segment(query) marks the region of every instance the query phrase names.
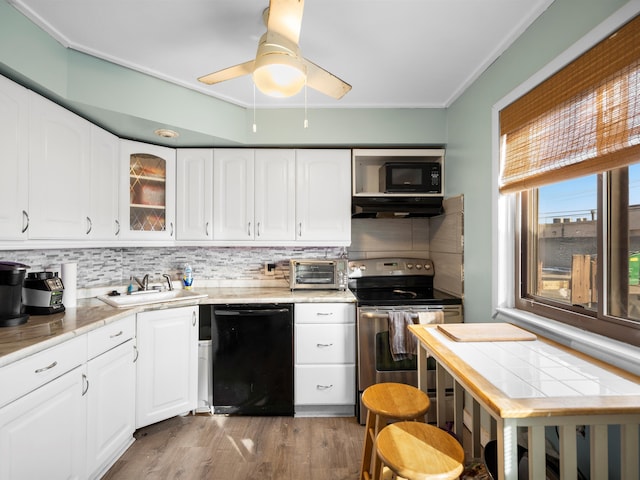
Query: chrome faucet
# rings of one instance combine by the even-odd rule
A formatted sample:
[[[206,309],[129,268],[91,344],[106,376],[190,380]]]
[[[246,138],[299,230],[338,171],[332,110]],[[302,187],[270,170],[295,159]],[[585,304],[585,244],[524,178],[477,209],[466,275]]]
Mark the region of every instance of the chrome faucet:
[[[162,275],[166,280],[168,284],[168,288],[171,292],[173,289],[173,287],[171,279],[169,275],[167,274],[162,274]]]
[[[140,289],[144,291],[148,290],[149,275],[147,274],[146,273],[141,282],[137,277],[133,277],[137,284],[139,285]]]

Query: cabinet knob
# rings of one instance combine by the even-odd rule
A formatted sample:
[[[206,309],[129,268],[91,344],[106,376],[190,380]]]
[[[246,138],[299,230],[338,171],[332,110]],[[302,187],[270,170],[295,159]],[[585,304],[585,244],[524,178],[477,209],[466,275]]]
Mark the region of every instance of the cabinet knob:
[[[92,222],[91,218],[87,216],[86,218],[87,222],[87,229],[86,234],[89,235],[92,229]]]
[[[118,219],[116,219],[115,222],[116,227],[115,236],[118,236],[120,232],[120,223]]]

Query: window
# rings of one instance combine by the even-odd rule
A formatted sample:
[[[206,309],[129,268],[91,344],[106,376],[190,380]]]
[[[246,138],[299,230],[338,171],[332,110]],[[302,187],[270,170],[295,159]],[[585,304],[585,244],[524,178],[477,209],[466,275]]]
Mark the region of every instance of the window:
[[[597,270],[597,253],[598,249],[597,226],[597,177],[592,175],[542,187],[530,193],[529,212],[523,225],[529,232],[529,237],[525,239],[525,259],[529,259],[527,269],[530,273],[526,283],[526,295],[566,306],[577,306],[589,310],[594,310],[597,303],[597,283],[594,275]]]
[[[516,306],[560,321],[635,345],[640,347],[640,16],[636,18],[533,89],[500,111],[500,192],[517,194],[520,218],[516,242],[517,262],[515,285]]]
[[[640,162],[628,167],[560,182],[520,193],[520,235],[517,242],[519,266],[516,270],[519,290],[516,294],[516,304],[518,308],[539,314],[628,343],[639,345],[640,331]]]

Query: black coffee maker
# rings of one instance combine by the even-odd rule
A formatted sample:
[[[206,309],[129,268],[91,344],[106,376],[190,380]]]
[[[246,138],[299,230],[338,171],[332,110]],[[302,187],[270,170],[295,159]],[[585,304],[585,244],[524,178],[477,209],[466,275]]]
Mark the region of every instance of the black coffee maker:
[[[29,315],[22,313],[22,302],[21,298],[23,283],[28,265],[14,262],[0,261],[0,327],[5,327],[21,325],[27,322]]]

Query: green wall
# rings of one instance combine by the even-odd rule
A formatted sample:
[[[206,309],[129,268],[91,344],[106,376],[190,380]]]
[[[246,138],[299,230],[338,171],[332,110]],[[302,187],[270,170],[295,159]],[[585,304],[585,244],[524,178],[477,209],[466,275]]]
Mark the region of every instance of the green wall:
[[[497,195],[492,189],[493,179],[493,170],[491,117],[493,105],[517,87],[627,2],[623,0],[557,0],[518,38],[506,52],[483,73],[448,110],[447,117],[448,130],[446,163],[447,167],[447,190],[463,193],[465,198],[464,232],[465,322],[489,322],[492,314],[492,271],[494,266],[492,251],[496,228],[492,224],[492,201]]]
[[[252,133],[253,111],[226,102],[72,50],[67,50],[29,21],[4,0],[0,0],[0,73],[50,98],[121,137],[174,146],[224,146],[235,145],[258,146],[295,146],[444,145],[446,141],[446,109],[309,109],[309,129],[303,129],[304,113],[299,109],[259,109],[256,114],[258,132]],[[176,141],[161,140],[152,133],[159,127],[176,129],[181,135]]]

